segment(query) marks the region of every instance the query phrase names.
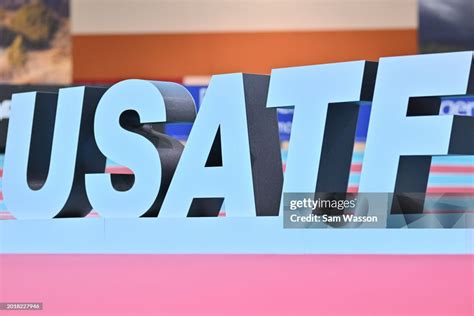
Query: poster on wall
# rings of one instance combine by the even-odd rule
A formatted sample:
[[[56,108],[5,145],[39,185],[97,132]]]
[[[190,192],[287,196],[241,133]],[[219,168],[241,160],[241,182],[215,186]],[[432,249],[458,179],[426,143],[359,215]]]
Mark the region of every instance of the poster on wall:
[[[1,0],[0,5],[0,83],[19,84],[69,84],[71,80],[72,69],[71,56],[70,19],[69,0]]]

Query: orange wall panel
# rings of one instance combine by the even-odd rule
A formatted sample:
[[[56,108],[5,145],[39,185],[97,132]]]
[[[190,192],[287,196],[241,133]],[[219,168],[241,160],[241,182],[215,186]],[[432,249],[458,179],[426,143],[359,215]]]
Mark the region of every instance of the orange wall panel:
[[[413,29],[397,30],[335,31],[287,32],[271,32],[175,34],[88,35],[73,35],[73,78],[74,82],[96,81],[112,81],[127,78],[179,78],[189,75],[205,75],[234,72],[269,73],[272,68],[296,66],[365,59],[374,60],[384,56],[417,54],[417,31]]]

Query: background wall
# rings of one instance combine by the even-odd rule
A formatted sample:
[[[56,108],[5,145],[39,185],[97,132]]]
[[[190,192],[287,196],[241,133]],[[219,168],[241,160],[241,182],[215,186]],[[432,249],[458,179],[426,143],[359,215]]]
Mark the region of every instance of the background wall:
[[[382,56],[417,54],[417,35],[418,15],[416,0],[242,0],[233,1],[205,0],[201,1],[165,0],[71,0],[73,51],[73,82],[108,82],[133,77],[175,80],[179,81],[184,76],[198,76],[229,72],[270,73],[272,68],[363,59],[376,60]]]

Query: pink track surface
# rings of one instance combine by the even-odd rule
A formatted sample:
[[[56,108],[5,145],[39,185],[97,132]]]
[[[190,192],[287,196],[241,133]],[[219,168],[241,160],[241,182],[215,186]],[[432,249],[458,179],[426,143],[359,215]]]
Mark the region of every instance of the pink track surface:
[[[197,314],[210,315],[474,315],[474,255],[446,255],[442,256],[402,255],[0,255],[0,302],[44,302],[44,311],[0,311],[1,315],[181,315]]]

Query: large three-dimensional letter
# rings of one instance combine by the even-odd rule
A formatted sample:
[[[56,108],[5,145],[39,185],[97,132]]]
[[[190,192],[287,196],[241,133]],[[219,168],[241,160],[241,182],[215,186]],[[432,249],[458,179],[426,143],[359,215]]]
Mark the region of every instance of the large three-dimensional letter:
[[[59,94],[30,92],[13,95],[4,167],[3,190],[5,201],[9,211],[18,219],[31,218],[76,217],[84,216],[92,209],[86,196],[84,175],[88,172],[104,172],[106,159],[98,150],[93,135],[93,119],[97,104],[105,89],[98,88],[76,87],[59,90]]]
[[[343,192],[347,191],[358,113],[358,102],[371,100],[375,79],[377,64],[363,61],[276,69],[272,71],[267,107],[295,107],[284,180],[283,193],[303,193],[320,192],[324,193]]]
[[[278,134],[276,111],[265,107],[269,81],[269,76],[242,74],[213,75],[197,117],[161,210],[160,216],[174,217],[199,216],[217,216],[223,200],[228,216],[278,215],[282,179],[282,170]],[[217,199],[214,207],[199,208],[200,199],[210,200]],[[215,156],[220,146],[220,161],[216,161]]]
[[[115,175],[103,174],[86,174],[86,184],[87,194],[94,208],[105,217],[138,217],[142,215],[152,216],[157,214],[168,183],[161,188],[164,173],[169,182],[182,149],[176,145],[177,141],[171,138],[153,131],[152,123],[167,122],[191,122],[195,117],[196,110],[192,97],[184,87],[176,83],[139,80],[130,79],[120,82],[108,89],[101,99],[97,108],[94,125],[96,140],[99,148],[107,157],[115,162],[132,170],[133,175],[124,175],[114,180]],[[167,163],[166,170],[162,169],[158,148],[171,146],[173,150],[165,152],[170,157],[163,157]]]
[[[458,116],[438,116],[441,96],[474,94],[473,52],[455,53],[422,55],[384,58],[380,60],[372,107],[362,171],[359,188],[359,192],[394,192],[399,195],[392,208],[393,212],[416,213],[422,212],[432,155],[474,155],[474,118]],[[420,193],[417,203],[409,203],[411,198],[404,198],[400,193]],[[390,209],[390,202],[370,206],[379,209],[384,208],[385,217]],[[385,222],[381,217],[380,222]]]

